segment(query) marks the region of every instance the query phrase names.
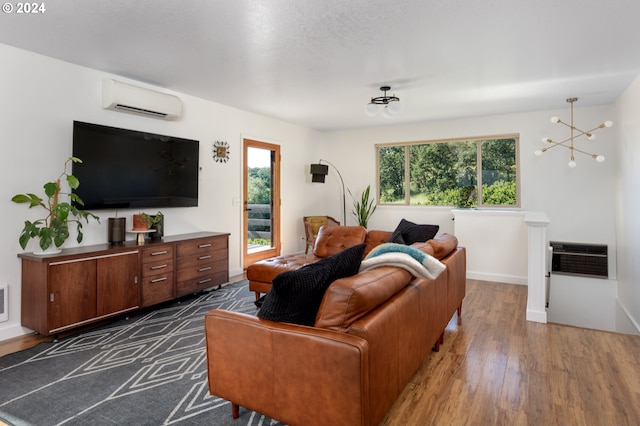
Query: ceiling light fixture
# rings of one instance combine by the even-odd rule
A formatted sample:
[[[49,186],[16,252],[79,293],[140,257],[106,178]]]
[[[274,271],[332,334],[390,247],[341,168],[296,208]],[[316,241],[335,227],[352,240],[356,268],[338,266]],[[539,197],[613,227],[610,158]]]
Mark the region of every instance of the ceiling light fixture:
[[[376,97],[372,97],[370,102],[366,106],[366,113],[370,116],[374,116],[379,113],[382,105],[383,116],[386,118],[391,118],[400,111],[400,99],[394,95],[390,96],[387,95],[387,91],[391,90],[391,86],[383,86],[379,89],[384,92],[383,96]]]
[[[571,106],[571,123],[565,123],[556,116],[551,118],[551,122],[554,123],[563,124],[571,129],[570,137],[562,141],[558,142],[546,137],[541,140],[552,145],[535,151],[535,156],[540,156],[548,150],[557,146],[561,146],[570,150],[570,160],[568,164],[570,168],[576,167],[574,152],[575,151],[588,155],[598,162],[604,162],[605,158],[603,155],[593,154],[586,152],[575,147],[574,140],[579,137],[585,135],[590,140],[595,139],[594,131],[601,128],[610,127],[613,125],[612,121],[607,121],[588,131],[582,131],[574,126],[574,122],[573,103],[579,99],[577,98],[569,98],[566,100]]]

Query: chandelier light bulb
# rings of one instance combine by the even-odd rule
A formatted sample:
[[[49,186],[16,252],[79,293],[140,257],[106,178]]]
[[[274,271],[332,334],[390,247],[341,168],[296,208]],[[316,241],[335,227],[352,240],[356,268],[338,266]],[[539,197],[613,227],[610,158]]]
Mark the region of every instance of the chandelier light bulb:
[[[605,161],[605,156],[601,155],[597,155],[595,158],[597,162],[601,163]]]
[[[586,136],[587,134],[587,139],[590,140],[594,140],[596,138],[595,134],[591,133],[587,133]]]
[[[555,116],[551,117],[550,121],[553,123],[558,123],[560,121],[559,117]]]
[[[550,138],[546,137],[543,137],[545,138],[542,138],[542,142],[545,143],[551,142]]]
[[[542,156],[543,152],[542,150],[537,150],[533,153],[537,156]]]
[[[366,111],[367,115],[371,116],[375,116],[379,111],[379,105],[372,103],[370,103],[366,105]]]
[[[568,166],[571,168],[575,168],[577,164],[573,159],[568,162]]]
[[[392,101],[387,105],[387,109],[388,109],[390,113],[395,114],[399,112],[401,108],[400,102],[398,101]]]
[[[393,114],[391,110],[390,111],[389,106],[385,106],[383,109],[383,116],[386,118],[393,118]]]
[[[611,121],[605,121],[604,124],[605,127],[611,127],[613,124],[613,122]]]

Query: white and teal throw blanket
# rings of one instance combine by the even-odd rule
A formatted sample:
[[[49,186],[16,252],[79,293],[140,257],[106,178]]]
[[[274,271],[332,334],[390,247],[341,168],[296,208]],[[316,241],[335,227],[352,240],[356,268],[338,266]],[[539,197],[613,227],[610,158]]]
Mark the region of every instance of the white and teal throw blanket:
[[[432,256],[421,251],[413,247],[401,244],[391,243],[384,243],[374,248],[361,263],[360,272],[366,271],[381,266],[394,266],[402,268],[410,272],[413,276],[431,279],[436,279],[445,268],[445,265]]]

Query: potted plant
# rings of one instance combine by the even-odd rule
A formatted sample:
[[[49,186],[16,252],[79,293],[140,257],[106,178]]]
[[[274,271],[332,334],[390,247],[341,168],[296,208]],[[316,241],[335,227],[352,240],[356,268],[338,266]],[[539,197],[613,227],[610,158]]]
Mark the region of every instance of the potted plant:
[[[163,234],[163,220],[164,216],[162,212],[158,211],[155,215],[150,215],[146,213],[139,213],[133,215],[133,231],[156,230],[151,235],[151,239],[157,239],[162,238]]]
[[[370,197],[370,186],[369,184],[362,194],[360,200],[356,200],[350,190],[349,191],[350,195],[353,200],[353,207],[352,214],[355,218],[358,224],[366,228],[368,224],[368,220],[374,212],[376,208],[375,199]]]
[[[59,249],[70,235],[69,228],[70,223],[76,223],[77,239],[78,244],[83,240],[82,221],[88,223],[90,218],[95,219],[99,224],[100,218],[91,213],[75,207],[84,205],[83,201],[72,191],[80,186],[79,180],[67,170],[71,163],[83,163],[78,157],[70,157],[65,161],[63,171],[55,181],[46,183],[44,187],[45,199],[31,193],[14,195],[11,200],[16,203],[29,203],[29,208],[42,207],[46,212],[46,216],[33,222],[27,219],[19,237],[19,243],[23,250],[31,238],[39,238],[39,248],[44,252],[54,246]],[[61,186],[61,180],[65,180],[71,191],[64,192]],[[66,196],[68,201],[61,201],[60,196]]]
[[[147,230],[149,229],[150,219],[149,215],[145,213],[140,213],[136,214],[133,214],[132,223],[133,221],[133,230],[136,231],[142,231]]]

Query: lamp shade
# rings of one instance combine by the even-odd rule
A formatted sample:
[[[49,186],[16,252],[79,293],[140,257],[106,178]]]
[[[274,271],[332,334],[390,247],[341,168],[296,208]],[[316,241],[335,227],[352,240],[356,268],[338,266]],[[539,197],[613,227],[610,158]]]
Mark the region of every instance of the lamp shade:
[[[312,182],[324,183],[325,181],[325,176],[328,175],[328,165],[320,164],[311,164],[310,167],[310,172],[312,175]]]

